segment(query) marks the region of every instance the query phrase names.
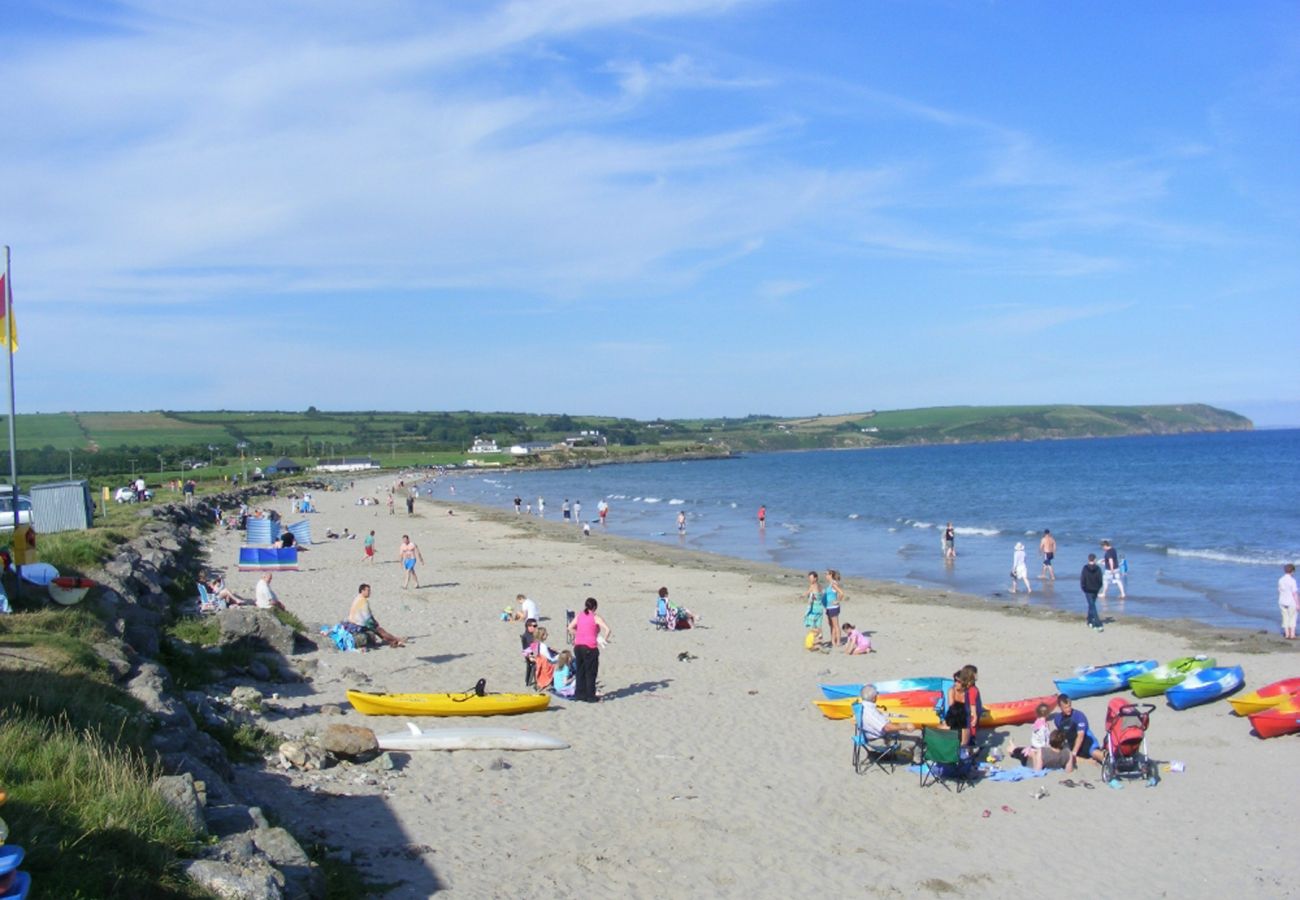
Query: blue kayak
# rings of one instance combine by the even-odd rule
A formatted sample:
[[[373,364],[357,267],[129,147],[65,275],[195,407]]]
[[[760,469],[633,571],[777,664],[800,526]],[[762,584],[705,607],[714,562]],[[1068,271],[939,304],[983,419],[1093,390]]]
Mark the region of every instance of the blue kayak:
[[[1132,660],[1079,669],[1072,678],[1058,679],[1055,683],[1059,691],[1069,696],[1072,700],[1109,693],[1126,688],[1130,678],[1157,668],[1159,664],[1157,660]]]
[[[1166,691],[1166,697],[1170,706],[1176,710],[1181,710],[1221,698],[1241,687],[1244,682],[1244,672],[1240,666],[1202,669],[1191,674],[1182,682]]]
[[[879,694],[899,693],[909,691],[939,691],[946,694],[954,684],[953,679],[938,677],[918,677],[876,682],[872,683]],[[854,699],[858,698],[865,683],[851,684],[819,685],[826,699],[833,700],[850,698]]]

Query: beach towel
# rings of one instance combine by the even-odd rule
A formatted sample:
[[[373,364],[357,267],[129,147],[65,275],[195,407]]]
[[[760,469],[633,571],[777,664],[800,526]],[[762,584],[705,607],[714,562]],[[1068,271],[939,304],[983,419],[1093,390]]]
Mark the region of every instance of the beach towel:
[[[542,691],[546,690],[552,686],[555,668],[553,664],[539,653],[534,660],[535,670],[535,686],[537,690]]]
[[[1049,771],[1045,769],[1036,771],[1029,767],[1022,767],[1007,769],[999,769],[991,767],[982,770],[989,781],[1008,782],[1017,782],[1046,776]]]
[[[330,627],[322,627],[319,632],[326,637],[339,651],[357,651],[354,635],[345,628],[343,622]]]

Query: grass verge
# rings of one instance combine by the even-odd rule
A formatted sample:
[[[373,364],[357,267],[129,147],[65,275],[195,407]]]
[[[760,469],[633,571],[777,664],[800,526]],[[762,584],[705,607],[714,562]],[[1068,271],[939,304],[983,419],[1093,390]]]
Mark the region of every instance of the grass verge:
[[[146,760],[145,748],[150,726],[135,700],[111,684],[90,644],[108,637],[94,617],[79,610],[54,610],[0,618],[0,784],[10,795],[4,810],[13,841],[27,849],[26,865],[41,896],[77,898],[114,897],[200,898],[206,895],[179,876],[174,863],[197,838],[187,824],[149,787],[158,773]]]

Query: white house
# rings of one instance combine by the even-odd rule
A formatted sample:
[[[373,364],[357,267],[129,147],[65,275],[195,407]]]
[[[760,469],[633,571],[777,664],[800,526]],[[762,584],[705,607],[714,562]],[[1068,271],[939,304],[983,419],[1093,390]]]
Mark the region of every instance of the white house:
[[[467,452],[473,454],[494,454],[500,452],[495,439],[490,439],[476,438],[473,444]]]

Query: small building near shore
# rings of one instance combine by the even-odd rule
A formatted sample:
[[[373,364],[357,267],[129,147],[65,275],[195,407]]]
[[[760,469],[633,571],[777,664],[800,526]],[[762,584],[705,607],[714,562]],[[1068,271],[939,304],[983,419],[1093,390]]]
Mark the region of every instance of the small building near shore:
[[[292,474],[297,474],[303,472],[303,466],[299,464],[287,457],[282,457],[264,468],[265,475]]]
[[[494,454],[500,452],[497,443],[494,439],[485,439],[480,437],[476,437],[472,445],[467,452],[471,454]]]
[[[552,442],[541,441],[539,442],[526,442],[514,445],[510,447],[508,452],[513,456],[519,457],[535,455],[539,455],[546,452],[551,452],[556,449],[556,445]]]
[[[378,469],[382,467],[369,456],[366,457],[345,457],[320,461],[314,468],[315,471],[332,473],[349,472],[354,472]]]

